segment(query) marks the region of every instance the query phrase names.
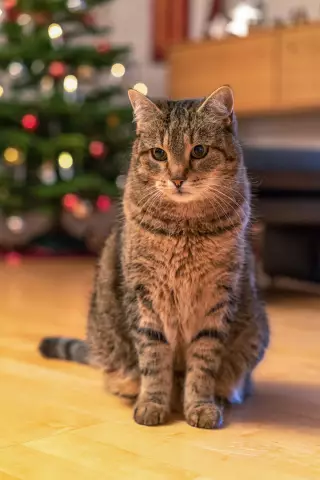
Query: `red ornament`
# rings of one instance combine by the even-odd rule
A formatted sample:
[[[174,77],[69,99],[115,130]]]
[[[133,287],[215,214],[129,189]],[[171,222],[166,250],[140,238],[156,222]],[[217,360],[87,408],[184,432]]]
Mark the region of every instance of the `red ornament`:
[[[17,0],[4,0],[3,5],[4,3],[4,9],[6,10],[10,10],[14,8],[17,4]]]
[[[53,61],[49,66],[49,72],[52,77],[54,77],[58,78],[64,76],[66,72],[66,66],[63,62],[57,61]]]
[[[32,16],[33,18],[33,19],[37,25],[45,25],[51,22],[51,14],[47,12],[34,12]]]
[[[17,19],[21,12],[18,10],[17,5],[17,0],[4,0],[3,5],[4,5],[4,9],[6,13],[6,20],[10,22],[16,22]]]
[[[69,193],[71,194],[65,194],[62,200],[62,203],[65,209],[69,211],[72,211],[78,204],[79,203],[79,199],[77,195]]]
[[[4,258],[6,264],[10,265],[11,266],[17,266],[21,264],[22,257],[19,253],[15,252],[9,252],[11,253],[7,253]]]
[[[99,211],[104,212],[106,212],[110,210],[111,206],[111,200],[108,196],[104,195],[101,195],[97,198],[96,205]]]
[[[106,151],[105,145],[100,141],[92,141],[89,145],[89,151],[92,156],[98,158],[98,157],[102,157],[105,155]]]
[[[93,16],[89,13],[87,13],[83,15],[82,18],[83,23],[87,26],[91,26],[95,25],[95,21]]]
[[[28,114],[24,115],[21,122],[23,127],[27,130],[36,130],[39,124],[38,118],[35,115],[31,114]]]
[[[111,47],[109,43],[107,42],[100,42],[96,47],[97,52],[102,53],[106,53],[110,51]]]

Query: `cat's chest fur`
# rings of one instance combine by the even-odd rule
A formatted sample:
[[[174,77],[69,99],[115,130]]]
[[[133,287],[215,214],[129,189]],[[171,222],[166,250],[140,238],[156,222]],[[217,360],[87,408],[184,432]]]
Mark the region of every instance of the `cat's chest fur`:
[[[189,341],[199,328],[199,323],[204,322],[207,313],[219,300],[217,294],[217,284],[227,280],[228,264],[236,251],[236,239],[234,235],[226,234],[221,237],[207,236],[184,235],[177,237],[154,235],[141,231],[135,231],[127,246],[126,260],[128,280],[131,285],[143,285],[151,303],[153,312],[157,315],[166,334],[172,342],[180,338]]]

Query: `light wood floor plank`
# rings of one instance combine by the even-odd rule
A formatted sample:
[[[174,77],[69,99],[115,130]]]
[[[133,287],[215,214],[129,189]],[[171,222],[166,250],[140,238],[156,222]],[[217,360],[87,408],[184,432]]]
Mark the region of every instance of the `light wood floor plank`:
[[[2,471],[0,471],[0,480],[19,480],[18,477],[14,477]]]
[[[176,468],[165,463],[165,459],[160,456],[156,458],[149,457],[147,453],[144,455],[137,454],[131,449],[122,448],[121,446],[115,446],[111,443],[105,443],[82,435],[77,431],[38,441],[29,442],[28,445],[36,450],[62,458],[69,459],[82,466],[94,469],[98,473],[105,474],[108,479],[115,479],[124,478],[140,480],[173,480],[177,478],[184,480],[194,480],[199,474],[184,471],[181,467]],[[115,435],[114,428],[118,429],[118,424],[113,425],[108,422],[108,430]],[[104,429],[107,424],[102,424]]]
[[[75,480],[97,480],[101,478],[101,475],[98,476],[94,470],[80,466],[75,462],[43,453],[27,447],[23,445],[19,445],[0,450],[0,465],[2,470],[10,475],[13,475],[22,480],[58,480],[62,479]]]
[[[117,399],[104,393],[100,373],[85,366],[41,359],[37,351],[38,340],[44,335],[57,334],[84,337],[86,313],[93,270],[91,261],[68,262],[55,260],[51,262],[25,262],[17,268],[0,265],[1,302],[0,307],[0,480],[80,480],[84,479],[173,480],[320,480],[320,363],[319,344],[320,322],[320,299],[314,296],[296,294],[274,295],[267,301],[273,332],[270,350],[256,373],[256,393],[245,405],[234,408],[228,413],[228,426],[220,431],[206,431],[193,429],[180,419],[175,419],[168,425],[154,429],[137,426],[132,420],[132,410]]]

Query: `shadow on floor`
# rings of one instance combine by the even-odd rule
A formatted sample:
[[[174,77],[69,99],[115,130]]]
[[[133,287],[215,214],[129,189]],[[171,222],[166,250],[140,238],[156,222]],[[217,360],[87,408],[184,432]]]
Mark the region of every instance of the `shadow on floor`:
[[[244,404],[240,406],[232,406],[227,416],[227,423],[245,422],[264,424],[275,424],[290,428],[301,428],[316,429],[320,432],[320,385],[312,385],[301,383],[258,382],[255,387],[254,395],[246,400]]]

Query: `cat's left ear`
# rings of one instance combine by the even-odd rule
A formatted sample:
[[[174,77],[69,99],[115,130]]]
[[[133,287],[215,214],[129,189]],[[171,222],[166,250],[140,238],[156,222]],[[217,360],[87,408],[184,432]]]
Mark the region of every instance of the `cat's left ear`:
[[[226,85],[221,87],[216,90],[203,101],[198,109],[198,112],[204,112],[210,115],[220,116],[222,118],[228,118],[232,119],[233,112],[234,106],[234,98],[232,88]]]
[[[151,124],[149,123],[160,115],[162,116],[161,110],[147,97],[138,91],[133,89],[129,89],[128,94],[133,110],[134,114],[134,119],[137,124],[137,131],[139,131],[143,125]]]

